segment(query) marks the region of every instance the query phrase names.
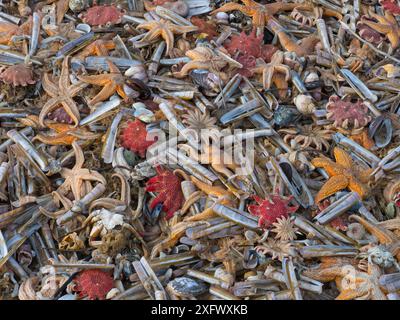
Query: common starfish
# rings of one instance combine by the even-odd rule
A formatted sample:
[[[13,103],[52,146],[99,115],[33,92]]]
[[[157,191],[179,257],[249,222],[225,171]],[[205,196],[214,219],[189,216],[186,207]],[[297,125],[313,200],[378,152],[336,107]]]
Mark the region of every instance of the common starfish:
[[[110,73],[106,74],[95,75],[85,76],[77,76],[80,80],[86,83],[103,86],[103,89],[92,99],[89,102],[90,105],[94,105],[107,99],[111,96],[116,92],[124,99],[127,97],[124,91],[123,87],[125,80],[124,76],[122,75],[117,66],[109,60],[107,62],[109,67]]]
[[[269,90],[273,81],[279,90],[281,96],[286,94],[286,90],[288,86],[287,82],[290,77],[290,69],[287,65],[283,64],[284,57],[284,53],[281,51],[277,51],[272,57],[270,63],[266,63],[261,59],[257,59],[257,63],[256,67],[252,71],[259,74],[262,73],[262,81],[264,89]],[[277,76],[276,74],[284,75],[284,78]],[[282,82],[282,78],[284,81]]]
[[[115,48],[115,43],[111,40],[98,39],[93,42],[87,46],[78,54],[75,57],[82,60],[83,59],[89,56],[95,55],[100,56],[109,56],[109,50],[111,50]]]
[[[166,55],[169,55],[173,47],[174,43],[174,34],[182,34],[195,31],[198,29],[196,26],[180,26],[173,23],[162,19],[158,21],[151,21],[142,23],[137,26],[137,28],[142,28],[150,31],[148,31],[141,41],[152,41],[156,39],[161,36],[165,40],[166,44]]]
[[[358,168],[349,155],[342,149],[335,147],[334,152],[336,163],[329,159],[325,158],[315,158],[310,162],[316,167],[325,169],[330,177],[330,179],[325,183],[316,196],[315,201],[317,203],[329,196],[343,189],[348,188],[352,191],[357,192],[362,198],[365,197],[368,191],[365,185],[369,180],[369,175],[372,171],[372,169],[365,170]]]
[[[386,11],[384,17],[371,12],[370,16],[379,22],[376,23],[364,17],[361,20],[362,23],[370,27],[374,30],[382,34],[386,35],[393,49],[395,49],[399,46],[400,40],[400,28],[397,22],[395,17],[388,11]]]
[[[322,258],[322,262],[317,269],[311,269],[303,271],[303,275],[319,281],[326,282],[335,281],[340,293],[336,298],[336,300],[368,299],[375,300],[387,300],[386,296],[379,285],[379,278],[381,274],[380,268],[376,265],[372,263],[368,263],[368,272],[363,272],[356,269],[355,261],[348,258],[326,257]]]
[[[83,152],[81,148],[77,142],[73,142],[72,145],[74,151],[75,157],[75,166],[71,169],[63,168],[60,173],[65,180],[58,190],[62,191],[63,195],[70,190],[71,190],[76,200],[80,200],[82,196],[89,192],[91,187],[90,184],[91,181],[96,181],[100,183],[105,185],[106,181],[104,177],[99,173],[95,171],[91,171],[90,169],[82,168],[85,160]]]
[[[230,2],[215,10],[211,12],[212,15],[216,14],[220,12],[227,12],[237,10],[243,13],[248,16],[252,17],[253,25],[257,27],[264,27],[269,18],[275,14],[281,11],[289,11],[295,8],[301,4],[297,3],[288,3],[278,2],[270,3],[263,5],[256,2],[252,0],[240,0],[245,4],[242,5],[235,3]]]
[[[385,246],[392,255],[397,258],[398,261],[400,261],[400,241],[394,232],[391,231],[380,224],[376,224],[356,215],[350,215],[350,219],[356,220],[359,223],[370,233],[375,236],[380,244]],[[395,219],[389,220],[394,222]]]
[[[89,131],[85,128],[74,128],[67,124],[61,123],[52,123],[47,125],[47,127],[56,131],[55,135],[50,136],[39,134],[35,136],[32,140],[33,141],[37,140],[43,143],[51,145],[71,145],[75,141],[79,139],[89,140],[98,138],[101,134],[96,134]]]
[[[200,69],[207,70],[221,76],[220,70],[227,65],[227,61],[225,60],[211,49],[206,47],[198,47],[192,50],[189,50],[184,54],[192,60],[184,65],[180,71],[173,74],[175,77],[180,78],[187,76],[190,71],[194,69]]]
[[[49,94],[51,98],[46,103],[43,107],[39,115],[39,121],[40,125],[44,127],[46,126],[44,122],[46,115],[58,108],[60,104],[73,121],[76,127],[78,125],[80,118],[79,110],[76,104],[72,98],[77,95],[79,91],[86,87],[86,83],[79,82],[75,84],[70,84],[68,61],[69,57],[65,57],[63,61],[62,66],[61,74],[59,78],[58,85],[50,79],[50,75],[46,72],[43,76],[42,85],[47,94]]]

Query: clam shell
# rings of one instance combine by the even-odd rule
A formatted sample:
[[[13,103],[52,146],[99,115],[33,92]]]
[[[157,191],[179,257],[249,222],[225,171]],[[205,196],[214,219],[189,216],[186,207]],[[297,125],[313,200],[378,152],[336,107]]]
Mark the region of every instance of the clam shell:
[[[180,297],[188,297],[197,296],[206,292],[207,290],[207,285],[204,283],[193,279],[188,277],[178,277],[180,278],[176,278],[168,283],[167,287],[176,295]]]

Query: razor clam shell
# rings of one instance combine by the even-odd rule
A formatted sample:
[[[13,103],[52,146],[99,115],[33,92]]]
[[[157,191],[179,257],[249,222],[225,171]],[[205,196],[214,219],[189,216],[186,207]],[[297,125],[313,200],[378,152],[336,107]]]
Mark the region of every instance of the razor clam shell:
[[[106,134],[106,139],[103,144],[102,152],[101,153],[104,163],[112,163],[115,144],[116,142],[119,123],[121,122],[123,116],[123,112],[119,112],[114,118]]]
[[[155,10],[156,14],[162,18],[169,20],[174,23],[181,26],[194,26],[190,21],[186,19],[172,11],[168,9],[161,6],[157,6]]]
[[[377,102],[378,98],[376,95],[374,95],[362,81],[348,69],[340,69],[341,74],[342,74],[348,83],[357,93],[362,99],[367,99],[371,101],[373,103]]]
[[[95,111],[79,122],[79,125],[82,126],[92,123],[99,120],[109,112],[113,110],[119,106],[121,102],[121,99],[117,97],[112,97],[110,100],[103,103],[95,109]]]
[[[368,132],[370,137],[374,140],[376,147],[381,148],[383,148],[387,146],[391,141],[393,133],[393,128],[391,120],[389,118],[385,118],[382,116],[378,116],[377,118],[373,119],[374,120],[370,123]]]
[[[261,106],[259,100],[255,99],[252,100],[244,103],[245,104],[240,105],[237,107],[226,113],[219,119],[222,124],[225,125],[234,121],[236,121],[243,118],[248,116],[258,111]]]
[[[37,50],[39,38],[40,28],[40,20],[41,18],[37,12],[34,12],[33,14],[33,18],[32,35],[30,39],[30,46],[28,55],[31,56],[33,56]]]
[[[133,66],[141,65],[143,63],[138,60],[135,60],[123,58],[115,57],[91,56],[90,56],[85,58],[85,60],[83,64],[86,69],[91,70],[100,70],[109,71],[108,68],[107,60],[108,60],[115,64],[118,68],[125,70]]]
[[[343,246],[327,245],[315,245],[311,246],[302,247],[299,251],[301,256],[306,259],[310,258],[330,256],[356,256],[359,252],[355,247],[351,246],[347,246],[341,245]]]
[[[208,0],[184,0],[189,7],[189,17],[193,16],[200,15],[210,12],[212,9],[210,6],[210,1]]]
[[[217,203],[212,206],[215,213],[224,218],[250,229],[259,229],[258,225],[257,220],[254,216],[249,215],[247,212],[238,210],[234,208],[231,208]]]
[[[0,259],[4,258],[8,254],[8,250],[6,242],[2,233],[0,229]]]
[[[379,284],[382,286],[386,287],[386,289],[390,292],[395,292],[399,290],[400,290],[400,273],[398,272],[399,273],[386,274],[381,276],[379,280]]]
[[[316,216],[313,218],[321,224],[325,224],[331,221],[342,214],[346,212],[356,204],[362,200],[356,192],[352,192],[345,195],[329,205],[328,207],[323,210]]]

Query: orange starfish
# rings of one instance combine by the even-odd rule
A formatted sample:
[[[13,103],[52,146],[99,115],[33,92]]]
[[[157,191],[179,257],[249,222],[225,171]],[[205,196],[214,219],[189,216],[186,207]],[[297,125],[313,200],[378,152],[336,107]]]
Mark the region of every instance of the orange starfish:
[[[215,14],[221,12],[227,12],[237,10],[252,18],[254,26],[259,27],[264,27],[269,18],[275,14],[281,11],[288,11],[292,10],[300,5],[299,3],[288,3],[278,2],[270,3],[263,5],[256,2],[252,0],[240,0],[245,4],[242,5],[235,3],[230,2],[215,10],[210,14]]]
[[[89,56],[95,55],[100,56],[108,56],[109,54],[109,50],[111,50],[115,48],[115,44],[112,40],[108,40],[98,39],[84,48],[81,53],[77,54],[75,57],[82,60],[83,59]]]
[[[77,127],[79,122],[80,118],[79,110],[75,102],[72,98],[81,90],[87,85],[81,82],[74,84],[70,84],[69,74],[68,59],[70,57],[66,57],[62,63],[62,67],[61,74],[59,78],[58,85],[50,79],[50,74],[45,73],[43,77],[42,83],[43,89],[52,97],[46,103],[43,107],[39,115],[39,122],[41,126],[46,127],[44,120],[47,114],[57,109],[60,105],[64,108],[66,112],[71,118]]]
[[[67,124],[61,123],[51,123],[46,125],[47,127],[56,131],[56,135],[50,136],[39,134],[35,136],[32,140],[33,141],[37,140],[46,144],[53,145],[71,145],[75,141],[79,139],[85,139],[85,140],[98,138],[101,135],[92,133],[85,128],[75,128]]]
[[[370,13],[371,17],[378,21],[376,23],[371,21],[364,17],[361,20],[362,23],[370,27],[381,34],[385,34],[390,42],[393,49],[395,49],[399,46],[400,42],[400,28],[395,18],[389,11],[385,11],[385,15],[381,16],[374,13]]]
[[[22,35],[29,35],[31,34],[32,22],[32,16],[30,16],[28,20],[20,26],[11,23],[5,22],[1,22],[0,25],[0,44],[5,44],[9,45],[11,44],[11,40],[13,36]]]
[[[372,169],[365,170],[358,168],[349,155],[343,150],[335,146],[334,153],[336,163],[326,158],[316,158],[311,161],[313,165],[318,168],[324,168],[327,172],[330,178],[319,191],[315,198],[315,202],[318,203],[325,198],[337,192],[346,188],[358,193],[362,198],[366,195],[368,191],[365,185],[369,179],[369,175],[372,171]]]
[[[123,89],[125,79],[117,67],[111,61],[107,60],[110,72],[111,73],[105,74],[86,76],[78,76],[78,78],[84,82],[95,85],[103,86],[103,89],[92,99],[88,102],[91,106],[99,102],[106,100],[116,92],[124,99],[127,97]]]

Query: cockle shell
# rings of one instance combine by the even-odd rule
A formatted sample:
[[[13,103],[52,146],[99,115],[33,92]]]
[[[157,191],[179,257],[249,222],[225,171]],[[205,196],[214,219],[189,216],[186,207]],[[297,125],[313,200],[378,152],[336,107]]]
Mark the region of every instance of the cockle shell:
[[[314,105],[313,100],[310,96],[301,94],[294,98],[294,103],[296,106],[298,111],[303,114],[305,115],[312,114],[315,110],[315,103]]]

